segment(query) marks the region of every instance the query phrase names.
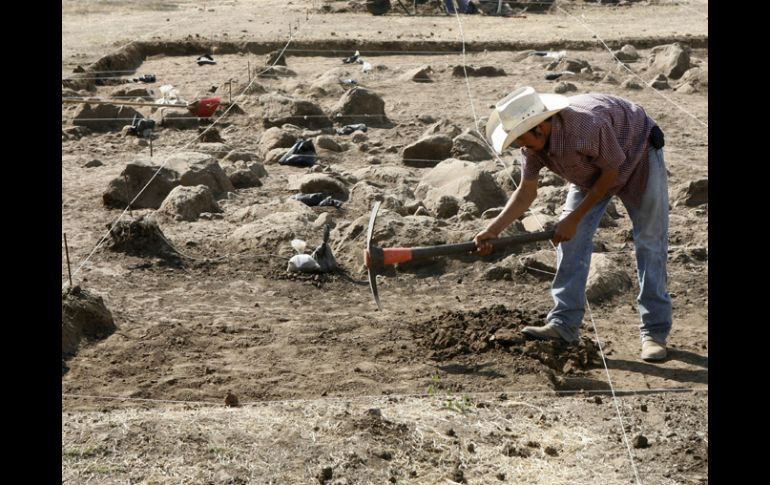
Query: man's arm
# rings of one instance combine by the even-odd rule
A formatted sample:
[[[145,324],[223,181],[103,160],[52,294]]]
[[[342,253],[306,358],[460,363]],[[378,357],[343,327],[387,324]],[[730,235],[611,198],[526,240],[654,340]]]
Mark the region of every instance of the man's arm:
[[[563,241],[568,241],[575,235],[578,223],[595,204],[604,198],[607,192],[614,184],[618,176],[618,170],[611,168],[603,168],[599,177],[576,208],[556,225],[553,241],[556,244]]]
[[[503,211],[488,225],[486,229],[478,233],[474,238],[479,255],[485,256],[491,252],[492,248],[491,244],[482,241],[496,238],[507,226],[517,219],[529,208],[536,198],[537,192],[537,179],[530,180],[522,179],[520,185],[513,193],[509,199]]]

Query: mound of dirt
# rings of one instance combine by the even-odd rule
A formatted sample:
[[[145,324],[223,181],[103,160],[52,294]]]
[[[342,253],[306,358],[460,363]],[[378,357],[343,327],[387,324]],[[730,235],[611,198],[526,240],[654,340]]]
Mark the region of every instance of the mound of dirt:
[[[510,309],[502,305],[495,305],[472,312],[448,311],[416,324],[413,330],[416,336],[420,337],[420,343],[431,351],[431,358],[440,361],[466,354],[478,354],[492,351],[514,353],[538,361],[553,371],[568,373],[589,368],[599,362],[598,348],[594,342],[584,337],[575,345],[554,341],[528,341],[520,331],[522,327],[529,325],[541,325],[545,320],[545,314],[519,309]]]
[[[75,355],[83,338],[101,340],[112,334],[116,328],[111,312],[107,309],[101,297],[94,295],[79,286],[75,286],[62,291],[62,363],[63,373],[66,372],[65,360]]]
[[[129,218],[119,221],[110,232],[112,242],[108,249],[113,251],[126,253],[131,255],[142,256],[158,257],[168,262],[180,263],[178,251],[170,244],[158,225],[155,221],[141,216],[137,218]],[[111,224],[106,225],[109,229]]]

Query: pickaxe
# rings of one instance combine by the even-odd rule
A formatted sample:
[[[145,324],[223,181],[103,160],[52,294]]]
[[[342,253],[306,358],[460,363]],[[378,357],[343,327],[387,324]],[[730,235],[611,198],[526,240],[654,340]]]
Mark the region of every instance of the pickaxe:
[[[381,310],[381,306],[377,288],[376,276],[382,272],[386,266],[412,261],[421,260],[439,256],[446,256],[472,253],[476,249],[476,245],[473,241],[462,243],[406,248],[381,248],[372,244],[372,237],[374,224],[381,202],[377,200],[373,207],[369,222],[364,259],[368,272],[369,283],[372,294],[379,310]],[[493,239],[488,241],[492,246],[494,250],[510,246],[552,239],[554,235],[554,229],[540,232],[528,233],[507,237]]]
[[[205,97],[190,103],[182,104],[170,104],[146,102],[111,100],[87,100],[75,98],[62,98],[62,103],[95,104],[107,104],[137,106],[147,106],[177,108],[185,108],[195,116],[205,118],[211,117],[217,109],[221,103],[221,97],[211,96],[213,97]]]

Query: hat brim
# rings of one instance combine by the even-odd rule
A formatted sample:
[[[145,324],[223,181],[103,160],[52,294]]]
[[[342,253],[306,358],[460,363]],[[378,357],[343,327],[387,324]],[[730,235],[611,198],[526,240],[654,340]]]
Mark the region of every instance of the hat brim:
[[[488,140],[498,155],[516,139],[539,124],[543,121],[559,111],[565,108],[570,104],[568,98],[562,95],[545,93],[539,95],[547,111],[541,112],[527,118],[518,124],[510,131],[506,131],[496,109],[491,114],[486,127],[486,134]]]

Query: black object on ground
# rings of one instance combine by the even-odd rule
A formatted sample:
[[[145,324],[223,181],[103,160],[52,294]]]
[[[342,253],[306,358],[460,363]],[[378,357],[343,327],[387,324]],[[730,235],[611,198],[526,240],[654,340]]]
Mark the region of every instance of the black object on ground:
[[[278,163],[282,165],[286,165],[306,167],[312,166],[315,162],[317,157],[315,149],[312,140],[298,139],[288,152],[279,159]]]

